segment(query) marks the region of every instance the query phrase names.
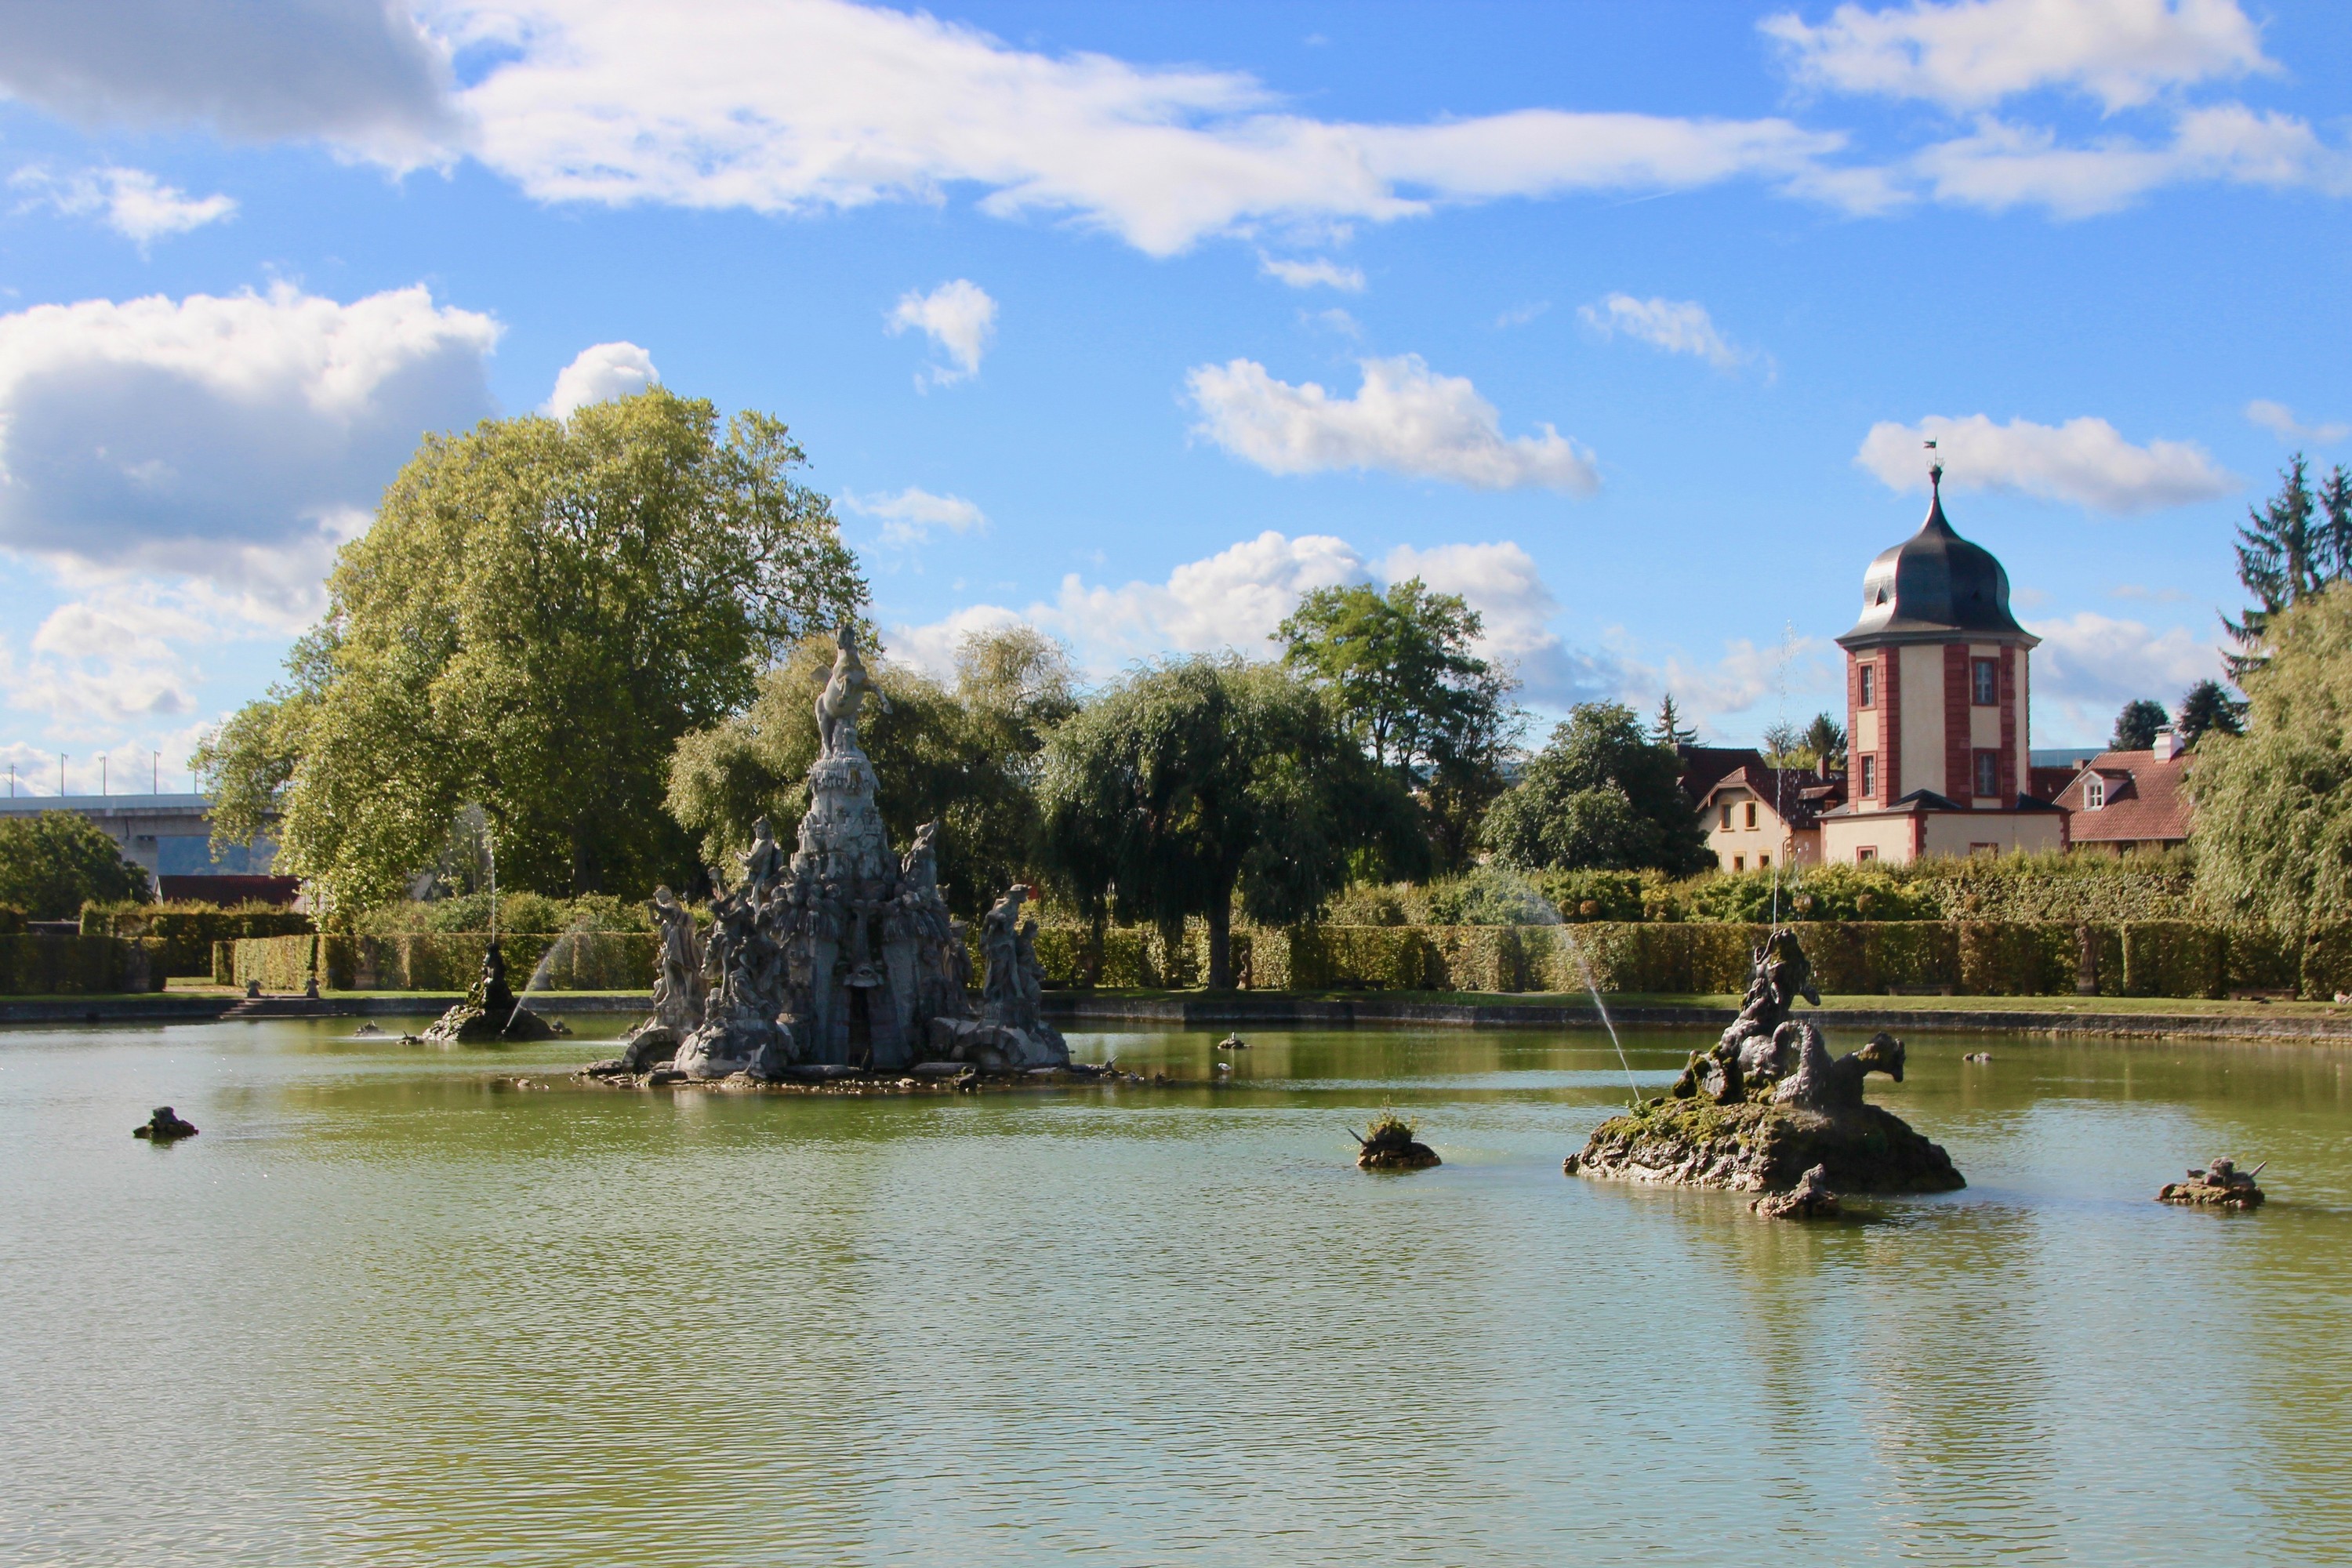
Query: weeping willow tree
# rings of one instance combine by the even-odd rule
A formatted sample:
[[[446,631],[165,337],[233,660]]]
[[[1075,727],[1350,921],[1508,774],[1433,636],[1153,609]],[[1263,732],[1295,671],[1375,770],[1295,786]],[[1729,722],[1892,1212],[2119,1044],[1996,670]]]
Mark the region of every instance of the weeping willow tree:
[[[2268,657],[2243,675],[2249,703],[2247,732],[2241,737],[2212,730],[2202,737],[2187,782],[2196,808],[2193,837],[2199,898],[2213,913],[2294,931],[2352,918],[2352,584],[2338,583],[2309,595],[2268,619],[2263,630]]]

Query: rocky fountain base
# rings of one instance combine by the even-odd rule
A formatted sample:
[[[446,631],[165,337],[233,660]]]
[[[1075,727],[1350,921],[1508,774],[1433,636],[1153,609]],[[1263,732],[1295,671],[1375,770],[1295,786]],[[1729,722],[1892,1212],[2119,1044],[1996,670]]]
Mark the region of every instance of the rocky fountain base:
[[[464,1000],[453,1005],[420,1036],[404,1037],[405,1043],[444,1045],[535,1041],[570,1033],[560,1022],[546,1019],[522,1005],[507,984],[505,961],[494,939],[486,952],[481,974]]]
[[[1741,1013],[1709,1052],[1695,1054],[1671,1092],[1601,1123],[1583,1150],[1563,1162],[1567,1174],[1765,1194],[1753,1207],[1769,1217],[1827,1217],[1839,1213],[1839,1192],[1891,1194],[1948,1191],[1967,1184],[1943,1149],[1863,1096],[1864,1079],[1874,1071],[1902,1080],[1905,1053],[1901,1041],[1880,1032],[1861,1050],[1832,1059],[1813,1024],[1790,1020],[1789,1013],[1798,995],[1820,1003],[1794,932],[1780,929],[1759,950]]]

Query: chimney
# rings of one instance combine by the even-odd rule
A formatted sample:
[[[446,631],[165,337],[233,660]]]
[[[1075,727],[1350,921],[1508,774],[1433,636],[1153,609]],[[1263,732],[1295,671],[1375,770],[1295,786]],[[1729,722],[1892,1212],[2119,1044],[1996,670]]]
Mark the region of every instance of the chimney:
[[[2168,762],[2176,758],[2186,749],[2175,729],[2167,725],[2156,731],[2153,742],[2153,753],[2157,761]]]

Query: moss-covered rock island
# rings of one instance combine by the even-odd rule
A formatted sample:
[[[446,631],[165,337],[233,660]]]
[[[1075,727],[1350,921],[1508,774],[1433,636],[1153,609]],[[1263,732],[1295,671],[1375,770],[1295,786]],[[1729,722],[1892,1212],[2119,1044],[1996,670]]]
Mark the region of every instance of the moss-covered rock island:
[[[1602,1122],[1563,1166],[1569,1175],[1764,1193],[1790,1193],[1810,1174],[1831,1193],[1918,1193],[1954,1190],[1967,1184],[1944,1150],[1885,1109],[1866,1103],[1862,1089],[1869,1072],[1903,1077],[1904,1046],[1879,1033],[1861,1050],[1832,1058],[1817,1027],[1787,1016],[1799,994],[1815,1000],[1808,965],[1793,934],[1781,930],[1759,951],[1742,1013],[1710,1051],[1695,1054],[1671,1092]],[[1834,1212],[1832,1205],[1816,1205],[1791,1213]]]

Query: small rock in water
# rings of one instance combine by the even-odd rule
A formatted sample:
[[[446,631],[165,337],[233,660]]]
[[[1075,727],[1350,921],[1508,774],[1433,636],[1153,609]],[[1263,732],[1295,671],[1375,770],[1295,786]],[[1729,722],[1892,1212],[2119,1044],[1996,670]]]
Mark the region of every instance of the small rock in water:
[[[134,1129],[132,1136],[159,1142],[167,1142],[196,1135],[200,1130],[178,1116],[172,1106],[154,1107],[148,1123]]]
[[[1357,1164],[1366,1170],[1419,1170],[1435,1166],[1443,1163],[1433,1150],[1416,1140],[1414,1124],[1392,1113],[1384,1113],[1370,1123],[1365,1135],[1356,1135],[1360,1148]]]
[[[1967,1054],[1962,1058],[1963,1061],[1969,1063],[1990,1063],[1993,1058],[1990,1052],[1979,1051]]]
[[[1231,1051],[1249,1048],[1247,1043],[1240,1037],[1237,1033],[1231,1033],[1223,1039],[1218,1042],[1214,1048],[1221,1051]]]
[[[384,1036],[386,1032],[380,1026],[371,1021],[362,1021],[352,1031],[354,1037],[373,1037]]]
[[[1769,1193],[1752,1202],[1750,1206],[1756,1213],[1769,1218],[1822,1218],[1837,1216],[1842,1212],[1839,1195],[1829,1187],[1827,1168],[1816,1164],[1803,1173],[1795,1187],[1781,1193]]]
[[[2158,1194],[2158,1201],[2176,1205],[2245,1210],[2262,1205],[2266,1197],[2253,1179],[2267,1163],[2266,1160],[2250,1172],[2238,1173],[2231,1159],[2214,1159],[2205,1170],[2189,1169],[2186,1180],[2167,1184]]]

